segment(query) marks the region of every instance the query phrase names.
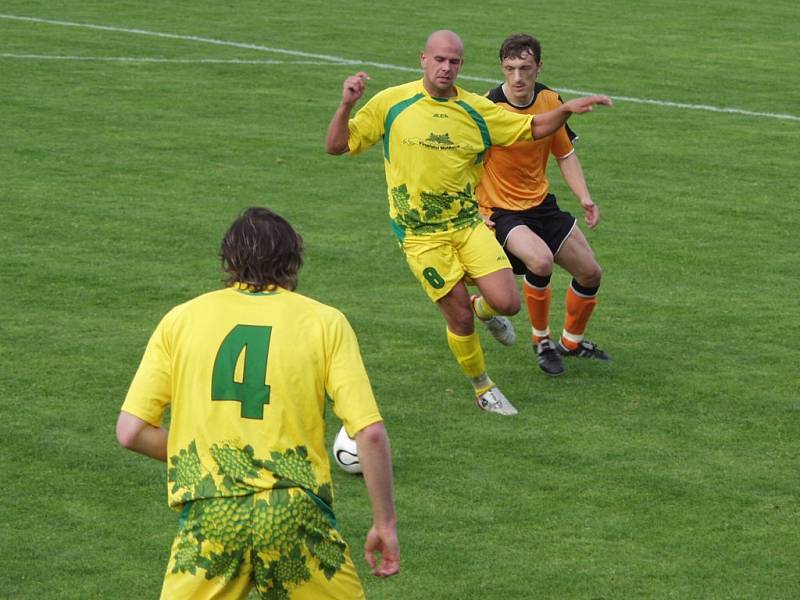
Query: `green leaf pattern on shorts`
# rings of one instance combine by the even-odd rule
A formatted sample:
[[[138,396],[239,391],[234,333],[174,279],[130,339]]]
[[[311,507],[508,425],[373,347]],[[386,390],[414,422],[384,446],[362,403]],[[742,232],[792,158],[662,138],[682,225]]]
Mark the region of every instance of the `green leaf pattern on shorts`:
[[[253,575],[263,598],[289,599],[293,588],[300,586],[311,578],[311,569],[322,571],[329,580],[341,569],[345,561],[346,546],[324,513],[305,491],[310,492],[331,505],[331,483],[318,484],[306,447],[301,446],[270,454],[269,459],[257,459],[251,446],[240,447],[234,440],[213,445],[209,451],[216,472],[203,474],[202,462],[194,442],[170,458],[169,481],[173,493],[181,493],[187,505],[181,520],[181,527],[173,551],[174,561],[172,571],[195,574],[201,569],[206,579],[223,578],[227,581],[240,576],[243,559],[252,558]],[[265,476],[264,469],[276,480],[267,497],[255,493],[268,491],[247,483]]]

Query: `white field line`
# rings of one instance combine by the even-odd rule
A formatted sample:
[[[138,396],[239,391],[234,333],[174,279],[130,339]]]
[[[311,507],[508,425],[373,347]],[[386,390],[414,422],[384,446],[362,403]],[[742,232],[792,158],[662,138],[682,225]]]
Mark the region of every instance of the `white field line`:
[[[313,53],[203,37],[100,25],[4,14],[0,14],[0,19],[12,20],[120,33],[131,34],[217,45],[280,54],[319,61],[306,64],[325,64],[373,67],[380,69],[419,73],[420,69],[391,64],[351,59],[332,55]],[[752,117],[761,117],[784,120],[800,121],[799,115],[751,111],[738,108],[686,103],[624,96],[610,96],[613,100],[689,110],[699,110],[720,113],[735,114]],[[113,57],[105,60],[117,60],[123,62],[178,62],[170,59],[133,59],[133,57]],[[459,75],[460,79],[496,84],[499,79],[463,75]],[[276,61],[227,61],[236,64],[283,64]],[[586,95],[595,93],[565,88],[558,89],[565,94]],[[92,60],[91,57],[71,57],[72,60]],[[7,58],[19,58],[23,55],[0,55]],[[44,56],[30,55],[30,59],[44,59]],[[200,59],[195,62],[212,62]]]
[[[281,65],[285,64],[296,65],[327,65],[336,64],[329,61],[314,61],[306,60],[296,61],[274,60],[216,59],[212,58],[198,59],[177,59],[154,57],[109,57],[87,56],[53,55],[0,53],[0,58],[6,58],[28,60],[38,60],[104,62],[149,63],[203,64],[223,64],[246,65]]]
[[[263,46],[259,45],[193,36],[166,33],[137,29],[120,28],[116,27],[56,20],[45,19],[4,14],[0,14],[0,19],[4,19],[87,29],[148,36],[169,39],[188,41],[254,50],[329,61],[337,63],[349,64],[353,62],[339,57]]]

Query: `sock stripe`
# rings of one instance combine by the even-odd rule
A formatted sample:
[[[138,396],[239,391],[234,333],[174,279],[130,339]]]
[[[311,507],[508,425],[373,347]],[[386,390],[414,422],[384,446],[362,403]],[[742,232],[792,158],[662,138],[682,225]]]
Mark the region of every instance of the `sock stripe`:
[[[596,296],[600,286],[590,287],[585,287],[581,285],[573,278],[570,286],[575,294],[581,297],[586,298],[590,298]]]

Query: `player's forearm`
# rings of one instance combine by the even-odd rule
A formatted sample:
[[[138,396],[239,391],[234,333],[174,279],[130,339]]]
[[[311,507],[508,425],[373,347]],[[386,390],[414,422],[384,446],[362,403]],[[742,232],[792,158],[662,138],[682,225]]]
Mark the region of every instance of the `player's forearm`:
[[[591,197],[581,164],[576,154],[574,152],[565,158],[558,161],[558,166],[565,181],[579,201],[591,200]]]
[[[154,426],[131,414],[123,411],[119,416],[116,429],[117,437],[120,444],[127,449],[164,462],[167,460],[167,445],[168,433],[166,429]]]
[[[557,131],[568,119],[572,114],[568,107],[562,104],[557,108],[541,114],[537,114],[533,120],[531,129],[534,139],[538,139],[549,136]]]
[[[349,133],[348,124],[349,118],[353,105],[342,102],[337,109],[329,125],[326,136],[325,149],[328,154],[339,155],[349,151],[348,142]]]
[[[356,436],[359,459],[372,508],[374,525],[378,528],[395,527],[396,523],[396,517],[393,496],[393,485],[391,455],[389,440],[384,427],[382,423],[375,423],[361,430]]]

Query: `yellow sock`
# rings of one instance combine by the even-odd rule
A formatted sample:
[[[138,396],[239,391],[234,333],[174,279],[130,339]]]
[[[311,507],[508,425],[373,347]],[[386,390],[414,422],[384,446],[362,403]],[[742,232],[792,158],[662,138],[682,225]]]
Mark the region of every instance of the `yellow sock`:
[[[447,338],[448,344],[462,371],[470,380],[477,393],[482,393],[494,385],[488,377],[486,373],[485,363],[477,330],[467,336],[456,335],[447,328]]]
[[[482,296],[475,296],[472,302],[474,313],[480,320],[485,321],[499,314],[498,312],[494,310]]]

